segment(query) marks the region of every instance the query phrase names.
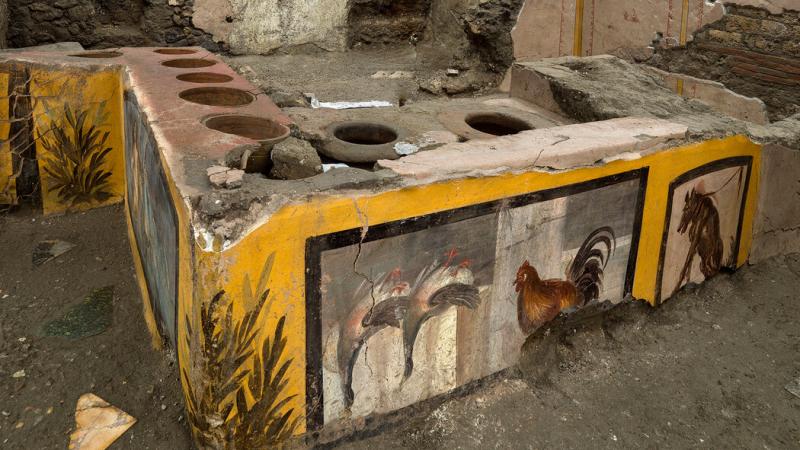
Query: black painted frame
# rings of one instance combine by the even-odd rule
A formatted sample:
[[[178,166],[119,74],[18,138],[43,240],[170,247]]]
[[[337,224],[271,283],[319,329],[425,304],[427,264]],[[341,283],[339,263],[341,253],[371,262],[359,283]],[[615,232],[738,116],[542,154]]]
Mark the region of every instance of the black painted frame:
[[[640,181],[633,225],[631,247],[626,274],[623,296],[631,294],[634,280],[647,186],[649,166],[638,169],[582,182],[463,207],[394,221],[376,225],[370,225],[362,239],[362,228],[356,228],[310,237],[306,241],[305,262],[306,266],[306,427],[311,432],[319,430],[324,423],[322,357],[321,308],[321,258],[324,251],[387,238],[496,213],[502,209],[511,209],[581,193],[637,179]]]
[[[743,166],[747,169],[741,203],[739,207],[739,214],[734,246],[732,250],[735,259],[737,258],[740,248],[742,228],[746,203],[750,184],[753,156],[738,156],[718,160],[702,165],[684,173],[677,177],[670,183],[660,251],[655,294],[655,305],[663,303],[662,294],[663,268],[667,244],[671,225],[670,221],[672,212],[674,192],[677,187],[696,178],[721,170],[733,167]],[[735,270],[736,261],[733,267],[722,268],[731,271]]]

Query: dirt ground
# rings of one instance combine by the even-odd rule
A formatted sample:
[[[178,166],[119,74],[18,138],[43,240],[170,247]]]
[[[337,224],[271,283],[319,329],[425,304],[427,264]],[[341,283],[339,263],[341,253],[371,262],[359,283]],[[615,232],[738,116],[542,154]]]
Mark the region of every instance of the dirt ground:
[[[359,51],[339,52],[324,52],[308,54],[276,54],[268,56],[255,55],[251,56],[231,56],[225,58],[225,62],[234,68],[252,83],[268,91],[275,89],[288,92],[313,93],[321,101],[354,101],[383,100],[396,103],[400,97],[415,98],[422,94],[418,92],[418,85],[413,78],[419,68],[416,51],[411,47],[382,47],[378,49],[364,49]],[[385,72],[378,77],[373,77],[379,72]]]
[[[429,411],[404,417],[402,422],[338,442],[338,448],[467,448],[800,448],[800,400],[783,387],[800,375],[800,305],[796,293],[800,288],[800,256],[789,256],[742,269],[732,276],[722,275],[696,290],[688,290],[656,310],[641,304],[624,305],[604,315],[576,321],[527,344],[518,373],[480,387],[468,395],[442,401]],[[49,219],[26,211],[0,217],[0,339],[0,449],[63,449],[73,426],[75,401],[82,394],[91,391],[139,419],[111,448],[122,449],[185,449],[191,446],[183,411],[174,357],[153,351],[142,317],[122,207],[114,207]],[[78,339],[44,336],[41,328],[96,288],[114,285],[113,324],[100,335]],[[77,245],[71,251],[34,269],[30,255],[37,241],[60,238]],[[22,369],[25,377],[12,377]]]
[[[0,263],[0,397],[0,448],[17,449],[65,449],[74,423],[74,411],[78,397],[85,393],[93,393],[137,418],[138,422],[119,439],[113,449],[183,449],[191,447],[191,439],[185,423],[182,398],[174,357],[151,350],[151,340],[143,320],[142,308],[128,241],[123,207],[115,206],[67,216],[47,218],[32,212],[20,212],[0,217],[0,248],[3,256]],[[81,302],[94,289],[114,285],[112,326],[99,335],[77,339],[44,336],[42,328],[47,322],[62,317],[70,306]],[[36,268],[32,265],[32,252],[38,241],[60,239],[77,245],[72,250]],[[14,378],[13,374],[25,370],[25,377]]]

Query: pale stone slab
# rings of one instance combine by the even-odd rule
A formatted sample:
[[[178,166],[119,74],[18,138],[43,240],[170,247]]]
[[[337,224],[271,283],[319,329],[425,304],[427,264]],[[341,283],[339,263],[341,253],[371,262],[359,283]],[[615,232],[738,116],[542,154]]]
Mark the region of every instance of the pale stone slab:
[[[128,429],[136,423],[136,419],[97,396],[90,393],[81,396],[77,403],[75,416],[76,420],[76,429],[70,436],[70,442],[68,448],[72,450],[103,450],[107,448]]]
[[[419,179],[434,178],[445,178],[479,172],[486,174],[535,168],[566,169],[592,165],[605,160],[623,158],[635,158],[662,148],[669,140],[684,138],[687,130],[686,126],[659,119],[632,117],[528,131],[485,141],[478,140],[444,146],[433,152],[421,152],[395,161],[383,160],[378,162],[381,167],[390,169],[401,175]]]
[[[797,3],[797,0],[727,0],[725,4],[734,4],[742,6],[752,6],[758,8],[763,8],[774,14],[779,14],[785,11],[794,10],[800,10],[800,4]]]
[[[643,69],[648,70],[661,80],[664,85],[684,97],[697,99],[707,104],[720,113],[742,120],[762,125],[770,123],[765,104],[761,99],[745,96],[734,92],[728,89],[721,83],[714,81],[697,78],[687,75],[667,72],[653,67],[642,65]],[[682,89],[678,88],[679,79],[683,82]]]

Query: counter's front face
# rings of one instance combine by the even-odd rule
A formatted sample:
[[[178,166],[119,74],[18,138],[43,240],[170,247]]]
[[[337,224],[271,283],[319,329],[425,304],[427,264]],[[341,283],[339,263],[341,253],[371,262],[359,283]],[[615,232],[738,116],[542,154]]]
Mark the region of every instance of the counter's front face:
[[[451,390],[514,365],[527,335],[560,312],[598,300],[620,301],[631,292],[648,170],[639,169],[587,181],[386,223],[342,231],[309,239],[306,252],[307,270],[306,298],[309,369],[321,405],[309,418],[317,425],[354,416],[389,412]]]
[[[599,302],[619,303],[628,295],[653,302],[667,298],[687,282],[697,282],[743,263],[749,250],[760,148],[743,138],[735,137],[660,152],[632,161],[618,161],[597,167],[554,173],[526,173],[450,181],[370,195],[329,197],[283,208],[250,234],[221,253],[198,252],[197,303],[230,304],[233,328],[240,331],[256,312],[259,336],[252,339],[255,352],[263,356],[265,345],[285,340],[271,370],[259,356],[252,371],[274,376],[279,367],[282,391],[271,400],[298,422],[294,433],[393,411],[451,391],[516,364],[524,338],[557,316]],[[260,403],[259,395],[249,388],[245,411]]]

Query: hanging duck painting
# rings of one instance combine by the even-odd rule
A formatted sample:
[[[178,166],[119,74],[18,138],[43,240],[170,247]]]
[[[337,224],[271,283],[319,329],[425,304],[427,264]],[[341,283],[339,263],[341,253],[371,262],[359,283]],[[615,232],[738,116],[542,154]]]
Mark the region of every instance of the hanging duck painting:
[[[437,227],[328,251],[322,260],[321,277],[322,349],[325,417],[329,418],[367,415],[373,412],[387,412],[448,391],[456,387],[457,347],[459,321],[466,315],[475,314],[493,280],[495,215],[487,215]]]

